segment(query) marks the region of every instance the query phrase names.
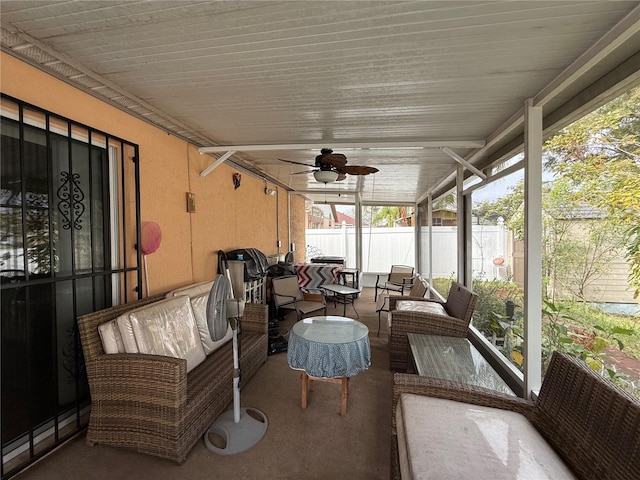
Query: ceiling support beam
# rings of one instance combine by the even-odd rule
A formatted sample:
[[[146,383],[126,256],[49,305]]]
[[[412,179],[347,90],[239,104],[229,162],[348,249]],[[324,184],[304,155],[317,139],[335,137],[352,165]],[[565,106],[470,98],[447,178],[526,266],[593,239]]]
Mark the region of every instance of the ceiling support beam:
[[[200,177],[204,178],[205,177],[235,153],[235,151],[226,151],[226,152],[212,164],[200,173]]]
[[[442,151],[447,154],[451,157],[462,166],[466,168],[471,171],[483,180],[484,180],[488,177],[484,173],[471,164],[466,160],[448,147],[441,147]]]
[[[244,145],[232,145],[203,147],[199,148],[199,153],[206,153],[225,152],[231,150],[242,152],[253,151],[296,150],[304,150],[308,149],[312,150],[324,148],[329,145],[333,148],[377,149],[386,148],[427,148],[438,149],[443,147],[460,148],[482,148],[485,144],[485,140],[443,140],[441,141],[409,141],[387,142],[350,142],[326,141],[322,143],[288,144]]]

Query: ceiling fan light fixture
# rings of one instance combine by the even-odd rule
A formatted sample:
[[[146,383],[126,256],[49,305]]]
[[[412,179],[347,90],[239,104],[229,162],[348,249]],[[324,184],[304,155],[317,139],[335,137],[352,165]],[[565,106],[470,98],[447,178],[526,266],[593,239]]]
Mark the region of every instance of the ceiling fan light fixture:
[[[330,183],[335,182],[338,178],[339,174],[337,172],[330,170],[321,170],[313,173],[315,180],[321,183]]]

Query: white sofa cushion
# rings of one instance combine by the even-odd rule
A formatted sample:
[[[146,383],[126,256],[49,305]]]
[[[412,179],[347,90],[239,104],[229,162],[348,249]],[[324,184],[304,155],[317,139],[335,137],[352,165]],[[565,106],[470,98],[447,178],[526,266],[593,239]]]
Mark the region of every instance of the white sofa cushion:
[[[559,480],[576,478],[541,435],[525,417],[514,412],[414,394],[402,394],[396,410],[396,421],[401,475],[403,480],[416,479],[522,479],[541,480],[548,479]]]
[[[116,324],[120,333],[124,348],[125,353],[139,353],[137,344],[128,312],[115,319]]]
[[[212,340],[208,327],[206,315],[206,309],[209,293],[205,293],[197,296],[190,299],[198,330],[205,354],[209,355],[233,338],[233,331],[229,325],[227,330],[223,338],[217,341]]]
[[[170,298],[175,296],[184,295],[191,297],[194,297],[205,293],[209,293],[213,284],[213,280],[193,284],[176,289],[169,292],[165,295],[165,298]]]
[[[397,300],[396,303],[395,309],[401,311],[419,312],[433,314],[444,315],[448,315],[443,305],[437,302],[430,301],[402,300]]]
[[[116,319],[100,324],[98,328],[103,347],[106,354],[125,353],[125,349],[120,331],[116,322]]]
[[[191,370],[201,363],[206,358],[192,309],[189,297],[185,296],[178,296],[162,300],[141,308],[129,312],[129,317],[139,352],[181,358],[187,359],[187,371]]]

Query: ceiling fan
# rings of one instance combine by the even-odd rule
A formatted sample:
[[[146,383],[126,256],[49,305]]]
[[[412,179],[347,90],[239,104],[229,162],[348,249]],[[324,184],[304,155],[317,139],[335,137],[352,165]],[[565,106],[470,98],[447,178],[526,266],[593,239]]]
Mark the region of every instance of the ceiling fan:
[[[313,173],[316,180],[321,183],[330,183],[336,181],[341,181],[345,179],[347,174],[352,175],[366,175],[378,172],[378,169],[373,167],[355,165],[351,166],[347,166],[347,160],[345,155],[340,153],[333,153],[333,149],[323,148],[320,154],[315,157],[315,166],[317,169],[301,172],[295,174],[302,174]],[[313,166],[307,164],[290,160],[278,159],[288,163],[306,166]]]

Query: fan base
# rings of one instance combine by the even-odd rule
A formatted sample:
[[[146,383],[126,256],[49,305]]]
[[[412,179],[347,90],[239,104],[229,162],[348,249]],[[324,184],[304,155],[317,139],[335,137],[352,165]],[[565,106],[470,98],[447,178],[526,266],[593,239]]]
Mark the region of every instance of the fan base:
[[[207,448],[214,453],[221,455],[230,455],[243,452],[249,449],[259,442],[266,432],[268,424],[266,415],[260,411],[253,408],[249,407],[240,409],[240,419],[238,423],[234,422],[234,414],[233,410],[228,411],[219,416],[205,434],[204,438],[204,442]]]

